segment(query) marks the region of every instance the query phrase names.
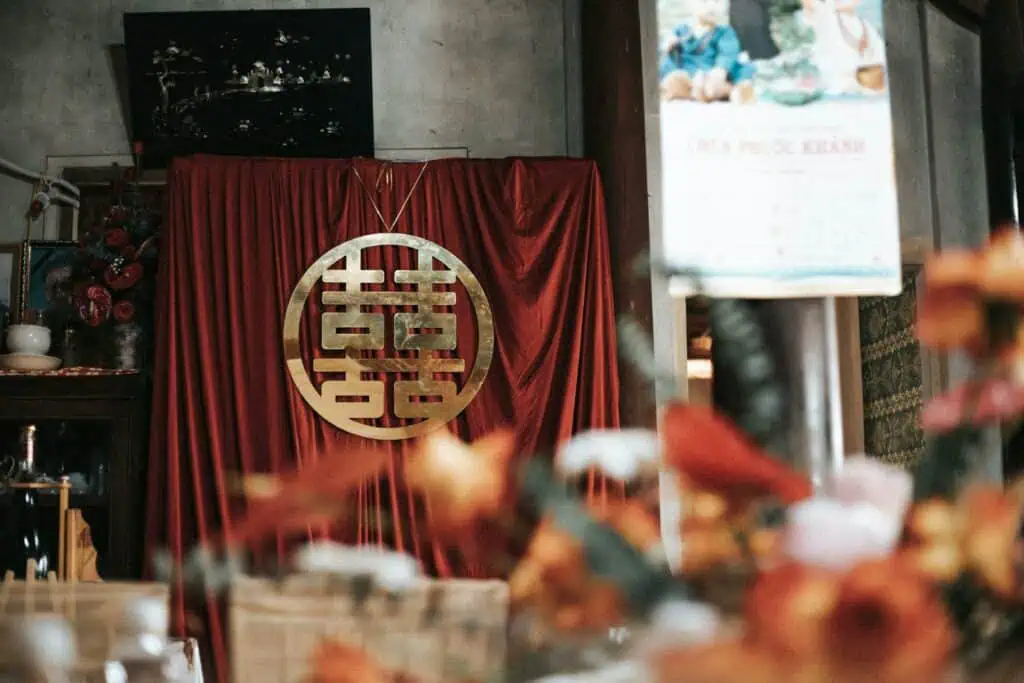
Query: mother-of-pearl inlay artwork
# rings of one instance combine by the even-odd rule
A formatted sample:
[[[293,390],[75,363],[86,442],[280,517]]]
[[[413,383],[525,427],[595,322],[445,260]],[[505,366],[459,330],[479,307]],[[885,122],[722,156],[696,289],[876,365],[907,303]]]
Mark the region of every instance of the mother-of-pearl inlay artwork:
[[[372,156],[374,151],[369,8],[318,10],[131,13],[124,15],[133,140],[141,142],[146,167],[163,167],[171,156],[196,153],[232,154],[249,156],[322,157]]]

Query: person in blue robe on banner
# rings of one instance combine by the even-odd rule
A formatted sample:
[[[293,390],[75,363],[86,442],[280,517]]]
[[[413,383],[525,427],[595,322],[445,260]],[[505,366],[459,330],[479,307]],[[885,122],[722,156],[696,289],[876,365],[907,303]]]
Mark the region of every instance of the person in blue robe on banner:
[[[661,92],[665,100],[694,100],[704,102],[731,100],[735,102],[750,102],[754,98],[753,80],[755,68],[745,54],[737,33],[727,22],[727,6],[724,0],[700,0],[694,20],[678,27],[666,48],[660,64]]]

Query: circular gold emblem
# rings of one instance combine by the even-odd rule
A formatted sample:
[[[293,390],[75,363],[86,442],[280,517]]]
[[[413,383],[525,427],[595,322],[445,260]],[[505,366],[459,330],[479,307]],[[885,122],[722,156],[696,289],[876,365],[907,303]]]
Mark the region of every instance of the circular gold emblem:
[[[408,234],[378,233],[356,238],[330,249],[308,268],[294,289],[286,310],[283,328],[284,350],[288,371],[302,397],[321,417],[345,432],[376,440],[400,440],[419,436],[454,419],[468,406],[482,386],[494,355],[493,315],[481,284],[461,259],[437,244]],[[301,354],[299,340],[303,310],[316,283],[323,282],[319,327],[321,356],[313,360],[312,372],[326,377],[317,387]],[[448,286],[458,283],[464,287],[476,318],[478,343],[472,367],[467,374],[465,360],[457,356],[457,325],[472,322],[459,319],[454,309],[459,294]],[[363,268],[362,252],[368,248],[399,247],[415,252],[415,269],[394,269],[388,290],[385,270]],[[376,424],[387,417],[389,393],[391,413],[401,424],[392,427]],[[389,392],[380,375],[396,375]],[[386,314],[392,316],[391,344],[387,339]],[[455,377],[465,377],[461,390]],[[364,289],[364,285],[384,286],[380,289]],[[388,349],[402,353],[388,356]],[[437,261],[444,269],[434,269]]]

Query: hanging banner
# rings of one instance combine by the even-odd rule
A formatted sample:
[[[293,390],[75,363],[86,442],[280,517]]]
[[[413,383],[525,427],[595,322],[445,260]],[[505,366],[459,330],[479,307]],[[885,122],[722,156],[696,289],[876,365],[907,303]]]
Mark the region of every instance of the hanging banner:
[[[708,295],[751,298],[888,295],[900,292],[900,258],[893,144],[881,0],[658,0],[664,256],[672,266],[694,269]],[[692,282],[673,282],[673,293],[688,295]]]

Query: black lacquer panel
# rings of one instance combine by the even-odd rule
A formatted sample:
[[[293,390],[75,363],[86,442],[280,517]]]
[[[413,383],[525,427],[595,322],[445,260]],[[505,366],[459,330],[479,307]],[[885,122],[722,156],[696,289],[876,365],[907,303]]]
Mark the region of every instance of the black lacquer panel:
[[[303,157],[348,157],[373,155],[372,79],[369,8],[356,9],[147,13],[126,13],[124,19],[133,140],[143,143],[143,164],[148,168],[163,168],[173,156],[201,153],[254,156]]]

